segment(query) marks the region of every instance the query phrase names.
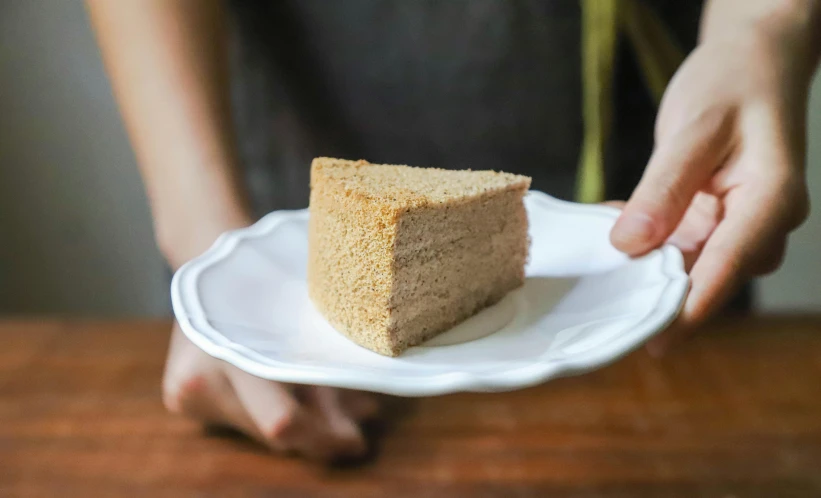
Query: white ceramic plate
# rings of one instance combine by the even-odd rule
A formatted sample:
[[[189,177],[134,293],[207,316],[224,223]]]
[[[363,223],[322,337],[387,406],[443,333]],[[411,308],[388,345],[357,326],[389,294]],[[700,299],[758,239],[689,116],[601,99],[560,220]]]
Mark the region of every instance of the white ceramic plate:
[[[411,348],[398,358],[384,357],[356,345],[334,330],[313,307],[306,290],[307,210],[271,212],[252,227],[224,234],[206,253],[183,266],[172,279],[173,310],[185,334],[204,351],[256,376],[279,381],[360,389],[406,396],[421,396],[463,391],[502,391],[531,386],[559,376],[585,372],[602,366],[628,353],[671,322],[678,313],[689,286],[680,251],[669,245],[638,259],[628,259],[611,246],[607,236],[619,212],[609,207],[568,203],[532,190],[525,198],[532,242],[526,284],[498,304],[422,346]]]

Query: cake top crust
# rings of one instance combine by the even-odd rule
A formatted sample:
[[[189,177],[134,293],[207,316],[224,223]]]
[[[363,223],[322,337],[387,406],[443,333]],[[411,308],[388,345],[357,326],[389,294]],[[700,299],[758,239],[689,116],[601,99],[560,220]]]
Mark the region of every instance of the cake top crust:
[[[364,160],[354,161],[321,157],[313,160],[311,179],[312,185],[321,178],[337,183],[346,191],[399,209],[429,205],[445,204],[482,195],[490,192],[513,189],[529,189],[531,178],[524,176],[492,171],[450,170],[393,165],[371,164]]]

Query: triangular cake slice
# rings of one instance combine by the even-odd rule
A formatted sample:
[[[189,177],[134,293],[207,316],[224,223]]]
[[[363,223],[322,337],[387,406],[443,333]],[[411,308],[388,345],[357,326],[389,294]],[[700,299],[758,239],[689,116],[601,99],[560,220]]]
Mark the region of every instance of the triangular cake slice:
[[[317,308],[336,329],[358,344],[383,355],[396,356],[406,349],[445,331],[486,307],[496,303],[510,291],[523,285],[528,249],[527,218],[522,198],[531,184],[528,177],[490,171],[459,171],[376,164],[319,157],[312,163],[309,236],[308,286],[311,298]]]

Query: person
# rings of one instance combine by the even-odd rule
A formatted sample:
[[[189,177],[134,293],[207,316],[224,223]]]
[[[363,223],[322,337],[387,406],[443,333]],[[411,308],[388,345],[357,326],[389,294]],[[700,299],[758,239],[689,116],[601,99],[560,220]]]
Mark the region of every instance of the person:
[[[306,206],[310,158],[322,155],[392,163],[480,169],[500,169],[533,176],[533,187],[559,197],[593,201],[628,199],[610,235],[613,245],[631,256],[641,255],[669,240],[683,250],[692,284],[677,325],[647,346],[660,354],[725,305],[750,278],[775,270],[783,258],[788,234],[807,217],[809,206],[804,172],[806,104],[821,45],[821,2],[810,0],[710,0],[705,4],[667,0],[415,1],[380,0],[251,2],[208,0],[87,0],[87,7],[146,185],[159,247],[173,269],[202,252],[224,231],[248,225],[267,210]],[[174,327],[163,386],[166,407],[203,421],[231,425],[275,449],[322,459],[361,454],[366,446],[358,423],[378,409],[368,394],[319,387],[289,386],[256,378],[199,351]]]

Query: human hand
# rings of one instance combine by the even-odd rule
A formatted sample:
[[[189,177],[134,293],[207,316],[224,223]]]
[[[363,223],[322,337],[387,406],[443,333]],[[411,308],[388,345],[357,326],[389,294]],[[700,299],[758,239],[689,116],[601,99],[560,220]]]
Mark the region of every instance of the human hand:
[[[233,427],[274,450],[295,453],[315,460],[328,461],[339,458],[361,456],[368,448],[358,424],[376,415],[379,407],[375,399],[366,393],[322,387],[289,385],[262,379],[251,375],[221,360],[211,357],[192,344],[175,323],[163,381],[163,401],[168,410],[206,423]]]
[[[776,40],[730,36],[702,43],[687,59],[671,82],[661,104],[656,126],[656,145],[645,173],[610,234],[615,247],[635,257],[669,241],[683,250],[692,285],[677,324],[647,345],[651,353],[659,354],[723,306],[747,279],[776,270],[783,260],[788,234],[808,217],[809,205],[804,169],[805,122],[808,81],[787,44]]]
[[[234,428],[274,450],[298,454],[312,459],[325,461],[361,455],[368,448],[358,424],[375,416],[379,407],[375,398],[366,393],[322,387],[283,384],[255,377],[221,360],[211,357],[192,343],[174,323],[162,387],[164,403],[168,410],[207,423]],[[196,223],[178,223],[172,226],[188,227],[188,230],[168,230],[160,237],[162,251],[174,269],[203,252],[222,232],[250,225],[252,218],[243,210],[222,209],[219,216],[205,216]]]

